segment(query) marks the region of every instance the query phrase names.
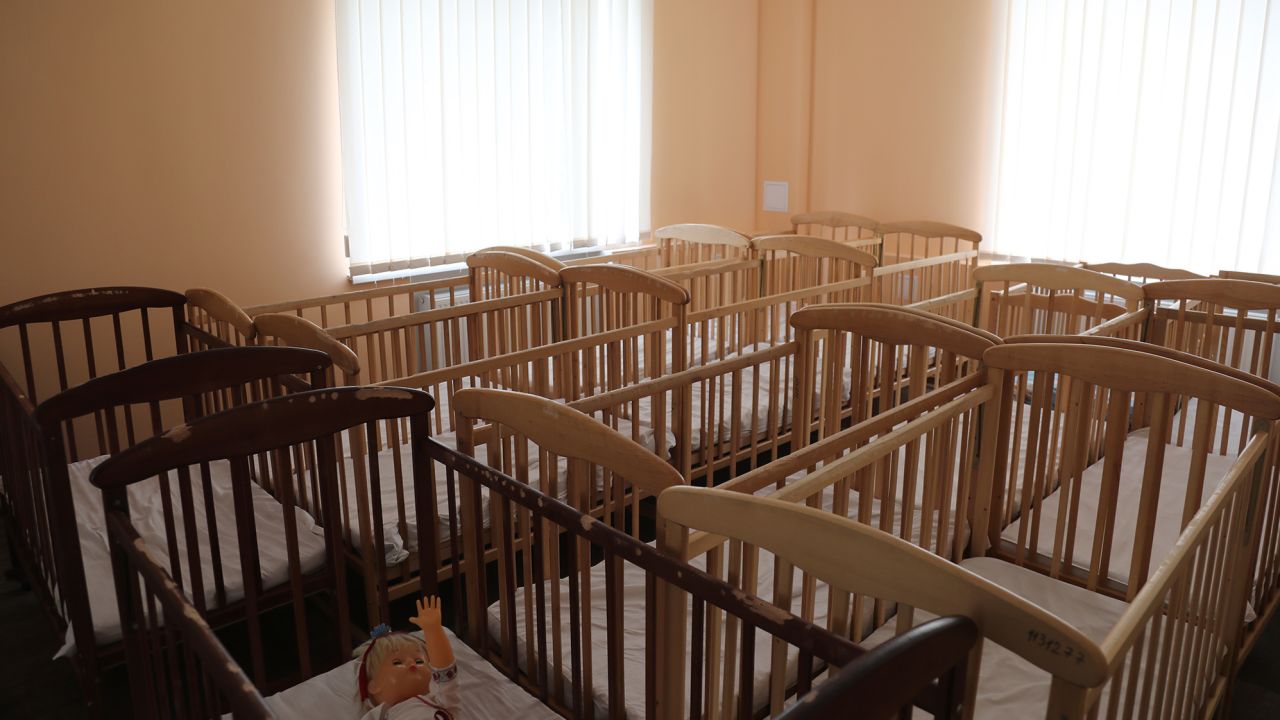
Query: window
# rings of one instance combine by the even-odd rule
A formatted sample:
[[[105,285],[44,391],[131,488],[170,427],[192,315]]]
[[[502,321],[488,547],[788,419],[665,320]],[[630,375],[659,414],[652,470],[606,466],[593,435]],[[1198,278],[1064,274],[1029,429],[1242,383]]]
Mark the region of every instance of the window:
[[[1277,139],[1280,128],[1280,16],[1268,2],[1248,0],[1086,0],[1010,0],[1006,32],[1006,50],[993,251],[1008,255],[1066,260],[1152,262],[1209,274],[1226,268],[1280,272],[1280,178],[1277,174]]]
[[[477,248],[499,244],[532,246],[546,251],[636,241],[648,224],[650,109],[650,50],[651,0],[336,0],[344,186],[352,276],[453,262]]]

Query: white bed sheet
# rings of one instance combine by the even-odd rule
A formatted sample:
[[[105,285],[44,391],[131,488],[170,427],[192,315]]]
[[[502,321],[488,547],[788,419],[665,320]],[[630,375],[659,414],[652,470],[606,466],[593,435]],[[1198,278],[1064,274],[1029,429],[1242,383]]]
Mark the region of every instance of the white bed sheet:
[[[1116,501],[1116,530],[1112,540],[1108,577],[1119,582],[1127,582],[1134,548],[1134,526],[1140,502],[1148,429],[1141,429],[1130,434],[1125,441]],[[1150,572],[1154,572],[1162,558],[1170,551],[1180,535],[1188,469],[1192,458],[1190,446],[1166,445],[1151,555]],[[1079,566],[1090,561],[1098,510],[1101,503],[1102,476],[1105,460],[1099,460],[1082,472],[1077,529],[1073,547],[1073,562]],[[1054,548],[1054,533],[1062,496],[1060,488],[1041,501],[1042,515],[1037,534],[1038,550],[1047,554]],[[1236,461],[1236,457],[1209,454],[1201,503],[1210,496]],[[1017,519],[1002,531],[1002,538],[1016,542],[1024,521],[1031,522],[1029,517]]]
[[[68,469],[96,640],[101,645],[122,637],[101,492],[89,482],[91,471],[107,459],[105,455],[71,464]],[[257,550],[264,589],[288,582],[289,570],[282,505],[256,483],[250,483],[257,537]],[[217,520],[222,569],[228,603],[244,596],[229,465],[225,460],[209,463],[214,510]],[[132,485],[128,492],[132,524],[152,552],[167,568],[168,556],[163,510],[158,481],[154,479]],[[308,513],[294,508],[301,572],[313,572],[325,562],[322,532]],[[203,490],[198,468],[192,468],[192,490],[206,602],[214,603],[213,562],[209,553]],[[169,478],[180,556],[186,568],[186,545],[176,471]],[[76,650],[70,625],[56,657],[68,656]],[[184,572],[183,587],[190,596],[190,574]]]
[[[1096,643],[1101,643],[1128,607],[1124,602],[1048,578],[1041,574],[992,558],[972,558],[962,562],[961,566],[995,583],[1058,616]],[[984,641],[974,717],[1019,720],[1044,716],[1049,694],[1051,676],[995,642]],[[861,644],[870,649],[894,637],[896,622],[890,621],[876,630]],[[938,616],[916,609],[912,617],[917,626]],[[928,717],[923,712],[917,711],[915,717]]]
[[[451,641],[459,673],[463,710],[467,718],[556,718],[560,717],[506,677],[446,629]],[[353,720],[365,712],[357,696],[356,667],[358,662],[354,659],[340,666],[267,698],[265,703],[279,720]]]

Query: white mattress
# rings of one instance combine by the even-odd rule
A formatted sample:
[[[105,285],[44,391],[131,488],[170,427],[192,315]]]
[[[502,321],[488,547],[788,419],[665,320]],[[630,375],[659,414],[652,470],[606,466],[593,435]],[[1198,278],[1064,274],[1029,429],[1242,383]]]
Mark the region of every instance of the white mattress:
[[[68,469],[96,640],[100,645],[122,638],[111,560],[108,548],[101,492],[89,482],[90,472],[108,458],[103,456],[70,464]],[[258,554],[264,589],[277,586],[288,581],[289,571],[282,505],[255,483],[249,483],[255,517]],[[230,465],[225,461],[210,462],[211,483],[227,602],[239,600],[244,595],[231,486]],[[168,548],[158,480],[154,479],[129,486],[129,500],[132,524],[155,557],[168,567]],[[299,557],[302,573],[313,572],[324,564],[324,541],[311,515],[295,507]],[[209,552],[203,489],[198,468],[192,468],[192,488],[206,602],[212,605],[215,597],[212,561]],[[184,588],[190,596],[190,574],[185,572],[187,553],[176,471],[169,478],[179,552],[182,559]],[[67,628],[64,644],[56,657],[72,654],[75,648],[71,627]]]
[[[1101,643],[1128,607],[1123,602],[1054,580],[1038,573],[991,558],[972,558],[962,562],[961,566],[1009,590],[1061,618],[1096,643]],[[1044,717],[1049,694],[1051,676],[995,642],[984,641],[974,717],[1017,719]],[[890,621],[878,629],[861,644],[865,647],[874,647],[893,637],[896,622]],[[918,625],[937,616],[916,609],[913,622]],[[916,717],[929,717],[918,710]]]
[[[1013,479],[1014,517],[1018,516],[1025,471],[1025,465],[1031,421],[1031,407],[1024,404],[1018,432],[1018,452],[1012,470]],[[1175,412],[1171,419],[1175,442],[1168,445],[1167,452],[1191,448],[1196,414],[1196,398],[1190,398],[1185,407]],[[1234,456],[1238,452],[1240,433],[1245,421],[1241,413],[1232,411],[1229,428],[1228,455]],[[1221,435],[1226,419],[1223,408],[1219,407],[1212,451],[1216,452],[1220,446]],[[1206,473],[1206,478],[1221,477],[1222,473],[1214,474],[1215,463],[1224,459],[1220,456],[1211,455]],[[1176,446],[1178,424],[1185,412],[1187,420],[1181,449]],[[1131,447],[1126,444],[1124,470],[1129,471],[1131,459],[1140,462],[1141,454],[1135,458]],[[1131,434],[1130,438],[1137,436],[1145,438],[1148,428],[1142,428]],[[1173,453],[1184,460],[1190,456],[1184,453]],[[1140,480],[1142,471],[1139,465],[1136,477]],[[1167,455],[1166,462],[1166,473],[1170,467]],[[1042,426],[1039,432],[1043,434],[1048,431]],[[1060,442],[1051,438],[1050,445]],[[1142,453],[1145,448],[1139,448],[1138,452]],[[1175,464],[1174,468],[1184,467]],[[1058,432],[1061,438],[1061,428]]]
[[[1112,539],[1108,577],[1119,582],[1127,582],[1134,546],[1135,519],[1138,515],[1148,433],[1146,428],[1130,434],[1125,442],[1116,501],[1116,530]],[[1158,567],[1160,559],[1170,551],[1180,535],[1187,480],[1192,454],[1189,446],[1166,445],[1152,548],[1151,573]],[[1090,560],[1098,510],[1101,503],[1102,478],[1105,461],[1100,459],[1082,473],[1076,536],[1073,548],[1073,564],[1086,568]],[[1052,553],[1057,518],[1062,498],[1061,490],[1056,490],[1041,502],[1041,519],[1037,534],[1039,552]],[[1236,457],[1209,454],[1201,503],[1209,497],[1235,462]],[[1017,519],[1002,531],[1002,538],[1016,542],[1024,521],[1030,522],[1030,516]]]
[[[462,700],[467,718],[556,718],[560,717],[506,677],[446,629],[451,641],[459,674]],[[356,673],[357,660],[353,660],[267,698],[266,705],[279,720],[353,720],[366,711],[357,698]]]

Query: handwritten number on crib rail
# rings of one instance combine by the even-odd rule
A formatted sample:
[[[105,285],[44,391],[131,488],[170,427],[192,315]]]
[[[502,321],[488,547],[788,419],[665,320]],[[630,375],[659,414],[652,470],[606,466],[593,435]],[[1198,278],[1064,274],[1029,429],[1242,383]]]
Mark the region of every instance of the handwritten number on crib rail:
[[[1032,628],[1027,635],[1027,642],[1044,649],[1053,654],[1075,659],[1078,665],[1083,663],[1085,658],[1084,653],[1068,645],[1064,645],[1058,640],[1051,639],[1043,633]]]

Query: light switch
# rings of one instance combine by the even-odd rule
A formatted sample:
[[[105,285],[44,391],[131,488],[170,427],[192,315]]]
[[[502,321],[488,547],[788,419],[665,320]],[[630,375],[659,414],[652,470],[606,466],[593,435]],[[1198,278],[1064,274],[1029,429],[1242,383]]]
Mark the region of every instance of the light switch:
[[[789,188],[789,183],[785,181],[763,181],[763,210],[770,212],[789,212],[788,198]]]

